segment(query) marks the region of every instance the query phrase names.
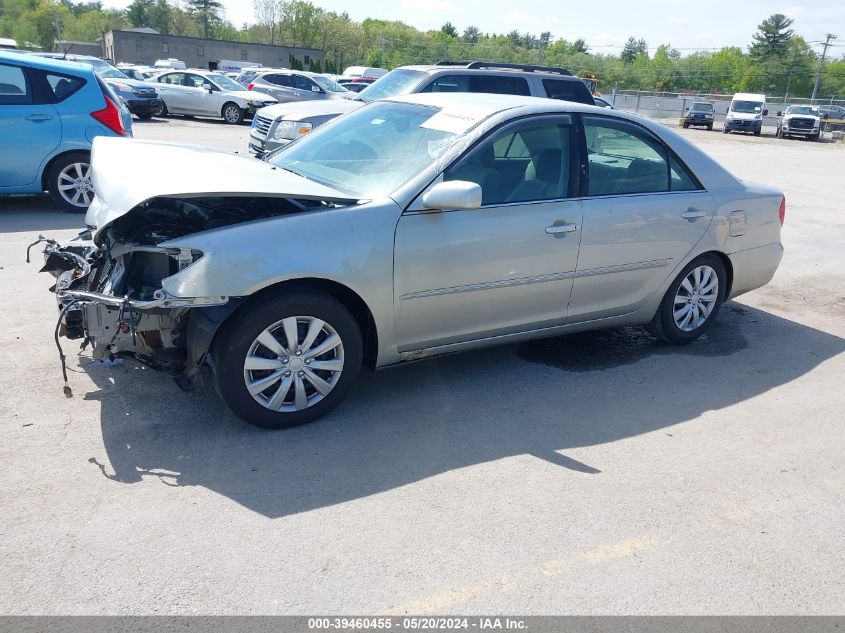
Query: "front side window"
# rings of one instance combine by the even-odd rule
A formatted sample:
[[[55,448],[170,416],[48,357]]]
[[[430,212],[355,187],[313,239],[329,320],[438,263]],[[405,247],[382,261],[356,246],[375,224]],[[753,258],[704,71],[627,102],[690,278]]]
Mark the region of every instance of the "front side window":
[[[588,196],[665,192],[670,190],[670,176],[666,152],[662,145],[634,126],[620,121],[597,117],[583,117],[588,157]]]
[[[169,73],[159,77],[157,80],[160,83],[172,85],[183,85],[184,73]]]
[[[571,124],[553,121],[522,123],[495,134],[483,142],[445,174],[445,180],[461,180],[473,182],[481,186],[483,206],[567,198],[570,194]]]
[[[567,101],[582,102],[585,89],[583,83],[579,81],[572,81],[549,79],[544,79],[542,83],[548,98]]]
[[[28,104],[32,102],[32,97],[25,74],[22,68],[15,66],[0,64],[0,105],[15,105]]]
[[[478,122],[463,112],[454,112],[439,108],[412,104],[385,101],[375,103],[350,113],[318,128],[270,157],[267,161],[280,168],[333,188],[360,199],[373,199],[389,194],[428,167],[438,158],[467,130]]]
[[[204,84],[209,82],[203,77],[198,75],[192,74],[185,74],[185,80],[184,85],[188,87],[202,88]]]
[[[308,91],[319,91],[319,88],[311,81],[306,77],[299,75],[293,77],[294,88],[299,90]]]

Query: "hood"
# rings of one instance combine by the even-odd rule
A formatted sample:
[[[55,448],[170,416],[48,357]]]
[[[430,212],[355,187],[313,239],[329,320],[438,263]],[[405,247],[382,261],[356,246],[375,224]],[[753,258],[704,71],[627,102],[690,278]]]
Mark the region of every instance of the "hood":
[[[154,197],[175,197],[179,198],[250,195],[261,197],[283,197],[352,203],[348,195],[253,158],[204,147],[124,138],[99,136],[94,139],[92,154],[92,178],[96,196],[86,215],[86,225],[96,227],[95,240],[103,229],[138,205]],[[152,165],[156,176],[148,178],[137,178],[137,165]]]
[[[266,107],[260,110],[260,116],[274,120],[279,119],[298,120],[329,115],[338,116],[359,108],[363,106],[365,102],[342,98],[285,103]]]
[[[135,89],[148,90],[156,91],[157,86],[154,84],[129,78],[124,79],[122,78],[103,78],[109,85],[120,83],[125,84]]]

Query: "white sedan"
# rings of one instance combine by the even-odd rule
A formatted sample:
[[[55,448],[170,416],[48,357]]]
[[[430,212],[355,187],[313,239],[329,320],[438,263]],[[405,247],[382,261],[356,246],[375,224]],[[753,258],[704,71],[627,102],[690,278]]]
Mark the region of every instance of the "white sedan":
[[[247,115],[253,115],[255,111],[263,107],[276,104],[277,100],[269,95],[248,90],[236,82],[222,74],[190,70],[177,70],[163,73],[152,80],[157,84],[162,106],[153,116],[162,116],[173,114],[219,117],[231,124],[240,124]]]

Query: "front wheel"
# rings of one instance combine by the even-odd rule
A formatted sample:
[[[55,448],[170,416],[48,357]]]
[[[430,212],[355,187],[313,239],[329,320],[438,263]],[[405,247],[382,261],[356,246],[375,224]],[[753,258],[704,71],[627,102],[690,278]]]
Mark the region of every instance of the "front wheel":
[[[222,116],[227,123],[232,124],[240,124],[244,119],[244,111],[236,104],[229,102],[224,105],[222,109]]]
[[[727,277],[724,264],[718,256],[708,254],[698,258],[686,266],[669,287],[648,329],[654,336],[668,343],[677,344],[688,343],[696,339],[707,330],[715,319],[725,298],[726,284]]]
[[[162,100],[160,104],[151,115],[154,117],[159,118],[167,116],[168,110],[166,104]]]
[[[225,327],[215,342],[212,354],[217,389],[226,403],[242,419],[256,426],[273,429],[287,428],[311,422],[331,411],[346,395],[357,378],[363,359],[363,341],[357,322],[347,309],[333,297],[321,293],[305,291],[263,298],[235,314],[233,323]]]

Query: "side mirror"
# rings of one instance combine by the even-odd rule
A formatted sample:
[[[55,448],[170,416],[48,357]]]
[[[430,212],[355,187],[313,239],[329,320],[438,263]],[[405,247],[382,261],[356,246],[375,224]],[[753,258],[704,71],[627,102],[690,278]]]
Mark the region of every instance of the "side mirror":
[[[478,184],[466,181],[454,180],[456,181],[445,181],[437,184],[424,194],[422,202],[425,209],[439,210],[448,209],[473,210],[480,208],[482,200],[482,190]]]
[[[320,93],[322,92],[321,88],[315,85],[312,85],[311,87],[311,91],[314,92]]]
[[[204,83],[202,87],[208,91],[210,93],[211,93],[215,90],[213,90],[213,86],[209,83]]]
[[[779,117],[783,116],[783,111],[778,111],[777,116]]]
[[[763,116],[768,116],[769,111],[767,110],[769,109],[764,109],[763,112]]]

